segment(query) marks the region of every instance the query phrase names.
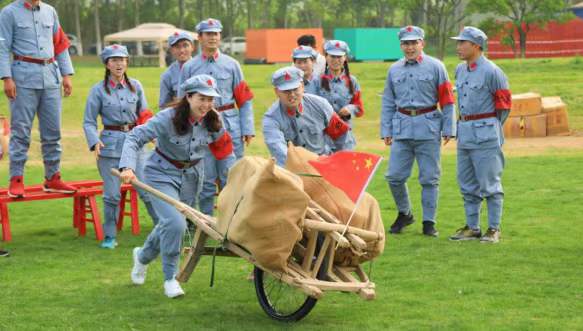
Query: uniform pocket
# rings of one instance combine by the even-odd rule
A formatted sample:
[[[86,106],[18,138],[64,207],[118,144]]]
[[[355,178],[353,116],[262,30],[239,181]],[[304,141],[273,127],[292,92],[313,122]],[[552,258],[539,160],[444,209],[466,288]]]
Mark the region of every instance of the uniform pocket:
[[[393,77],[392,78],[392,83],[394,87],[395,94],[400,94],[405,93],[407,92],[406,79],[406,75],[404,74],[398,74]]]
[[[498,139],[498,133],[496,128],[495,123],[483,122],[477,122],[472,124],[473,126],[477,143],[482,143]]]
[[[399,135],[401,132],[401,120],[399,119],[392,119],[392,129],[393,137]]]
[[[442,120],[442,115],[439,111],[435,111],[427,114],[425,114],[426,122],[430,132],[435,133],[441,132]]]

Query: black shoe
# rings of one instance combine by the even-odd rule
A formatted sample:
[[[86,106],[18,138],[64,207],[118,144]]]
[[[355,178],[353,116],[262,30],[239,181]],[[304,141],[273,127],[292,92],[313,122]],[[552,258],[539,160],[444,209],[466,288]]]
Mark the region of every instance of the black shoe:
[[[402,229],[411,224],[414,223],[414,218],[411,212],[410,214],[406,215],[402,213],[400,211],[395,221],[391,226],[389,232],[393,234],[398,234],[402,232]]]
[[[9,256],[9,252],[4,250],[0,250],[0,257],[7,257]]]
[[[435,228],[435,223],[430,221],[423,221],[423,234],[427,236],[437,237],[439,233]]]

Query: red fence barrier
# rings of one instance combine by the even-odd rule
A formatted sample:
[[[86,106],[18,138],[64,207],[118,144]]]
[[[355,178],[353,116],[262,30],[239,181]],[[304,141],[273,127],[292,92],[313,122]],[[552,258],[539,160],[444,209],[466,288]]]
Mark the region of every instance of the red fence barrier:
[[[577,18],[564,23],[551,22],[542,28],[536,26],[532,26],[530,31],[527,35],[526,54],[526,58],[557,57],[566,57],[579,55],[583,55],[583,19]],[[502,45],[500,40],[505,36],[502,34],[495,36],[488,41],[488,57],[492,59],[505,58],[514,58],[520,55],[519,36],[516,30],[514,36],[516,44],[515,48],[516,55],[510,46]],[[510,27],[509,23],[506,27]]]

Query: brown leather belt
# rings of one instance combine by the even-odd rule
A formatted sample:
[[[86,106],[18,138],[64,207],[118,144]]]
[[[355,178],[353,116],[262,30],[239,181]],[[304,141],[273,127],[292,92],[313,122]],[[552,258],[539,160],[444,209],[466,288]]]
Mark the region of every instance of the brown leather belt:
[[[14,55],[14,60],[17,61],[21,61],[38,64],[43,65],[47,65],[51,63],[55,62],[55,58],[46,59],[42,59],[34,58],[18,55]]]
[[[167,156],[156,147],[155,151],[163,158],[174,166],[179,169],[186,169],[191,167],[194,166],[199,163],[200,159],[192,161],[183,161],[171,159],[171,158]]]
[[[468,115],[461,115],[460,118],[461,121],[470,121],[488,118],[496,117],[498,113],[494,112],[490,112],[488,113],[484,113]]]
[[[221,106],[217,108],[217,111],[222,112],[228,110],[233,109],[235,108],[235,104],[233,103],[231,104],[229,104]]]
[[[104,129],[107,130],[117,131],[128,132],[136,126],[136,124],[132,124],[127,124],[118,126],[116,125],[104,125]]]
[[[432,107],[421,109],[404,109],[402,108],[397,110],[401,113],[410,116],[415,116],[420,115],[431,112],[437,109],[437,106],[432,106]]]

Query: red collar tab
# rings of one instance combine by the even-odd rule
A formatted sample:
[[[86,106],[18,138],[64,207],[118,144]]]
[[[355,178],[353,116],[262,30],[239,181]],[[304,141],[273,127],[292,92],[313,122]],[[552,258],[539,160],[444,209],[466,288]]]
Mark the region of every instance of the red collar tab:
[[[116,87],[118,83],[117,84],[113,79],[110,79],[109,82],[109,84],[111,88],[115,88]],[[124,87],[126,87],[126,82],[124,78],[123,80],[119,82],[119,85],[120,84]]]
[[[25,0],[23,4],[24,8],[25,8],[32,11],[37,10],[40,8],[40,3],[39,1],[39,5],[34,7],[33,6],[32,4],[26,1]]]
[[[192,116],[190,116],[189,119],[189,123],[192,125],[203,123],[202,122],[204,118],[205,117],[201,117],[198,121]]]
[[[295,116],[296,114],[296,110],[291,108],[287,108],[286,111],[289,116]],[[304,104],[300,103],[297,109],[297,112],[301,114],[303,113],[303,105]]]
[[[476,70],[476,69],[478,65],[477,66],[477,62],[473,62],[475,63],[471,63],[468,67],[469,70],[472,71]]]
[[[212,57],[215,61],[219,56],[219,52],[217,52],[219,51],[215,52],[212,56]],[[203,53],[202,58],[205,60],[207,60],[211,58],[211,57],[208,56],[204,54]]]
[[[422,63],[424,58],[423,59],[423,55],[420,54],[416,59],[416,60],[418,63]]]

